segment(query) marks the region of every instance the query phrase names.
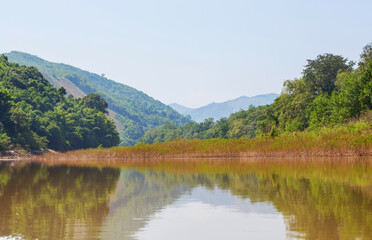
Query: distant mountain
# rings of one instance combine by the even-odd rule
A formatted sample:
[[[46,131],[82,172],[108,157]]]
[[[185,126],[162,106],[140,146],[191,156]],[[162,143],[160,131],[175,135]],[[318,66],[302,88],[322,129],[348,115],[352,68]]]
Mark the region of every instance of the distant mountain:
[[[247,110],[250,105],[257,106],[261,105],[265,105],[273,103],[275,99],[280,95],[275,93],[271,93],[269,94],[264,94],[251,97],[243,96],[236,99],[220,103],[216,103],[214,102],[205,106],[198,108],[188,108],[183,106],[176,103],[168,105],[185,116],[190,115],[192,119],[197,122],[200,122],[207,118],[219,119],[224,117],[228,117],[232,113],[239,111],[240,109]]]
[[[194,110],[194,109],[186,107],[176,103],[173,103],[168,105],[178,112],[184,115],[186,115],[183,113],[186,113],[190,111]]]
[[[189,119],[183,116],[170,107],[135,89],[124,84],[113,81],[98,75],[66,64],[49,62],[38,57],[27,53],[14,51],[5,54],[8,58],[10,62],[14,62],[23,65],[36,67],[50,83],[57,87],[63,86],[69,93],[76,97],[82,97],[87,94],[92,93],[99,93],[108,103],[110,112],[109,116],[114,118],[117,127],[122,141],[120,145],[134,145],[138,140],[149,129],[170,122],[180,125],[187,123]]]

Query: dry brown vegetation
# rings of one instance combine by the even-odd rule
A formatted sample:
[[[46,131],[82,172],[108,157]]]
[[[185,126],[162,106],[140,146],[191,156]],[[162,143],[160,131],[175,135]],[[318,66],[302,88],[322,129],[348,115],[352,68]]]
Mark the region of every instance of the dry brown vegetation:
[[[198,140],[177,140],[169,142],[150,144],[137,144],[136,146],[128,147],[99,148],[74,151],[63,153],[51,153],[36,157],[39,160],[68,160],[73,159],[76,161],[80,160],[99,159],[102,161],[108,161],[112,159],[153,159],[176,158],[236,158],[259,157],[336,157],[359,156],[372,156],[372,128],[370,122],[357,122],[346,125],[330,128],[325,128],[318,131],[287,133],[274,138],[266,136],[249,139],[220,139]]]

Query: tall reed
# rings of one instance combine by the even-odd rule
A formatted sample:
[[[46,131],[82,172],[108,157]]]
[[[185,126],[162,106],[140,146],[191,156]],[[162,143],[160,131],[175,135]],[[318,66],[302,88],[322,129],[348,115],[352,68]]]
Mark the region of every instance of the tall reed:
[[[372,124],[368,121],[363,121],[341,126],[322,128],[317,131],[286,133],[273,138],[268,136],[257,137],[252,139],[233,139],[183,140],[182,139],[163,143],[155,143],[150,145],[141,143],[131,147],[127,147],[99,148],[73,151],[65,153],[48,153],[36,158],[40,160],[57,159],[63,160],[74,159],[78,160],[89,159],[132,159],[139,158],[143,159],[154,158],[204,158],[211,157],[216,158],[221,157],[225,158],[248,157],[323,157],[368,156],[372,155]]]

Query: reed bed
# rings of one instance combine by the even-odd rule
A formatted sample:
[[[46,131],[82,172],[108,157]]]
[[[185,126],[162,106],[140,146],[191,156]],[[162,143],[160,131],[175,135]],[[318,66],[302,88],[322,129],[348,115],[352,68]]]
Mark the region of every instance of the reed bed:
[[[140,144],[130,147],[125,147],[101,148],[80,150],[63,153],[48,153],[35,158],[39,160],[67,160],[71,159],[78,160],[101,159],[101,161],[109,161],[109,159],[153,159],[176,158],[239,158],[262,157],[338,157],[361,156],[372,156],[372,124],[369,122],[357,122],[346,125],[320,129],[316,131],[304,132],[285,133],[273,138],[268,136],[257,137],[252,139],[238,139],[178,140],[163,143],[145,144]]]

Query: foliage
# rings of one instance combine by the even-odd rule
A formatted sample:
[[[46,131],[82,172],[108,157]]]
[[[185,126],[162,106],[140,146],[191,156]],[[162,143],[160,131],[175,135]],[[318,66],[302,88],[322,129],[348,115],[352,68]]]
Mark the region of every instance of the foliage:
[[[20,146],[24,148],[33,150],[49,148],[55,150],[63,151],[75,149],[94,147],[101,145],[105,147],[116,146],[119,142],[119,138],[112,120],[109,119],[105,116],[107,104],[98,94],[90,94],[83,98],[79,98],[65,97],[66,92],[63,88],[57,89],[48,82],[35,67],[28,67],[8,62],[7,58],[3,54],[0,58],[0,150],[5,150],[10,143]]]
[[[363,51],[361,55],[360,56],[360,62],[357,64],[363,69],[364,69],[372,59],[372,43],[368,44],[363,48]]]
[[[0,152],[7,150],[9,147],[9,137],[5,134],[7,133],[1,133],[0,131]]]
[[[354,63],[339,55],[327,54],[320,55],[314,60],[309,60],[303,71],[303,75],[299,78],[285,81],[281,95],[269,106],[251,107],[245,111],[241,111],[215,122],[211,118],[199,123],[189,123],[180,127],[168,124],[150,130],[140,139],[145,143],[163,142],[179,138],[188,139],[231,138],[252,138],[258,136],[269,136],[274,137],[282,134],[300,131],[317,131],[326,126],[331,127],[358,119],[363,113],[372,110],[372,45],[367,45],[364,49],[357,69],[353,70]]]
[[[107,102],[98,94],[96,93],[91,93],[83,97],[83,102],[85,107],[89,108],[96,109],[101,112],[108,114],[108,111],[106,110],[108,106]]]
[[[183,126],[179,127],[169,123],[159,127],[150,130],[140,139],[145,143],[150,144],[156,142],[162,142],[172,140],[179,138],[188,139],[232,138],[252,138],[258,133],[265,130],[261,130],[261,125],[267,125],[269,110],[267,106],[260,106],[256,107],[250,106],[247,111],[242,110],[236,113],[231,114],[229,118],[223,118],[215,122],[214,119],[210,118],[206,119],[200,123],[190,122]]]
[[[114,117],[116,121],[121,140],[121,145],[133,145],[138,142],[138,139],[142,137],[147,130],[164,124],[169,122],[178,126],[182,125],[188,122],[189,118],[185,117],[178,113],[170,107],[150,97],[144,93],[121,83],[115,82],[102,76],[85,71],[79,69],[65,64],[52,63],[29,54],[15,51],[7,54],[11,61],[28,66],[36,66],[52,84],[57,87],[64,86],[68,93],[72,94],[76,97],[82,97],[87,94],[92,93],[98,93],[108,103],[108,108],[111,112],[110,116]],[[91,103],[85,102],[89,105]]]
[[[140,143],[130,147],[116,147],[108,149],[91,149],[72,151],[66,153],[56,154],[49,154],[36,158],[39,160],[48,162],[66,160],[73,162],[78,158],[80,164],[84,164],[94,159],[101,163],[114,161],[117,162],[130,162],[134,159],[145,159],[149,161],[157,161],[166,158],[212,158],[225,157],[229,158],[242,157],[310,157],[331,156],[335,157],[344,156],[368,156],[372,154],[372,112],[369,112],[357,122],[329,127],[320,128],[316,131],[292,132],[286,132],[279,134],[278,129],[274,126],[267,136],[257,137],[250,139],[245,138],[225,139],[218,138],[198,140],[200,139],[187,140],[179,139],[162,143],[158,142],[151,144]]]
[[[347,60],[341,56],[327,53],[327,54],[317,56],[316,60],[308,60],[307,59],[308,63],[303,71],[303,76],[306,84],[312,94],[318,95],[324,93],[331,95],[335,87],[336,78],[339,71],[351,71],[354,64],[353,62],[347,62]]]

